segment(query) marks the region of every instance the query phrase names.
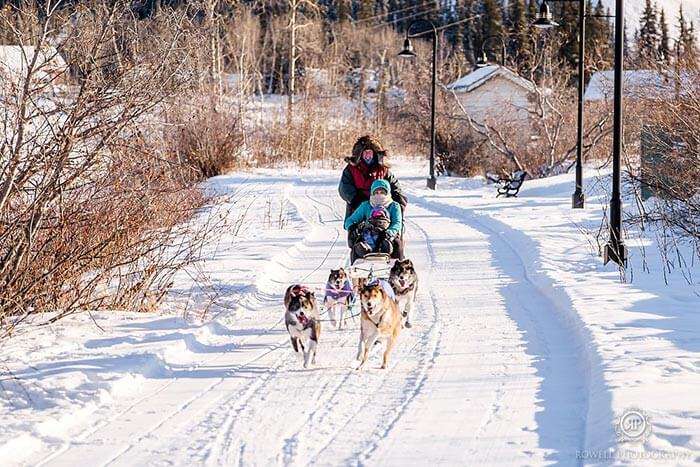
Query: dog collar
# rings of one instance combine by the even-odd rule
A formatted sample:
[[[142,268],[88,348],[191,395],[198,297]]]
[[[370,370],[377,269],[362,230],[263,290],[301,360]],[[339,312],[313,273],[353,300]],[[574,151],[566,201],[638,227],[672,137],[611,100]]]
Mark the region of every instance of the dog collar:
[[[380,316],[379,321],[375,323],[371,316],[368,314],[367,316],[370,321],[376,328],[378,328],[382,321],[382,320],[384,313],[383,311],[382,314]],[[366,310],[364,310],[365,312],[366,314]]]
[[[396,281],[392,281],[398,286],[398,290],[397,293],[401,293],[413,290],[415,284],[412,284],[407,287],[403,288],[399,286],[401,285],[397,282]]]

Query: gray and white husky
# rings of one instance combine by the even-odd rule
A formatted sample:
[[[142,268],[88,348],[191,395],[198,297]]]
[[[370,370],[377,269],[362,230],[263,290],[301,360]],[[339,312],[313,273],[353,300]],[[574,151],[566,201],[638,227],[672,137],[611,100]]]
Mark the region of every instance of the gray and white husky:
[[[309,362],[315,365],[318,342],[320,335],[320,315],[313,291],[301,285],[292,285],[286,291],[284,299],[285,311],[285,321],[286,327],[289,333],[293,350],[297,353],[301,350],[303,357],[303,364],[304,368],[308,368]]]
[[[411,259],[405,259],[403,260],[397,260],[391,268],[389,278],[389,282],[396,296],[396,300],[403,317],[405,318],[404,326],[407,328],[412,328],[411,315],[416,298],[418,286],[418,277]]]

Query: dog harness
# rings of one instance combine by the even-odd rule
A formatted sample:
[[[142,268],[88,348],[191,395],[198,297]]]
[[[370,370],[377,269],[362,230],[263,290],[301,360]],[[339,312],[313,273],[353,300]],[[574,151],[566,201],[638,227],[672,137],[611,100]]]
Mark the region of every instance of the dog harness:
[[[352,299],[353,294],[353,290],[351,284],[347,280],[341,289],[335,289],[330,282],[326,284],[326,291],[325,298],[330,298],[336,301],[342,298],[348,298]]]

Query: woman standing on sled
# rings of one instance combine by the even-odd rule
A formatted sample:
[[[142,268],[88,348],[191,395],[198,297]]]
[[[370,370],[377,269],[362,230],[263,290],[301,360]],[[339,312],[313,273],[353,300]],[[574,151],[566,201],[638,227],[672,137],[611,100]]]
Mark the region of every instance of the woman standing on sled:
[[[345,159],[348,164],[343,171],[339,186],[339,194],[346,203],[345,220],[365,201],[370,200],[370,187],[375,180],[385,180],[389,185],[389,193],[391,198],[400,205],[402,216],[407,204],[407,199],[403,193],[397,179],[391,171],[385,161],[386,152],[377,139],[369,135],[365,135],[358,139],[352,148],[352,156]],[[394,252],[392,256],[396,257],[403,256],[403,225],[400,234],[396,236],[392,248]],[[353,247],[358,241],[358,232],[351,227],[348,231],[348,246]]]
[[[400,236],[403,228],[403,222],[401,208],[397,202],[393,201],[390,192],[390,183],[384,180],[377,180],[372,183],[370,199],[361,203],[357,209],[345,220],[344,227],[349,230],[355,228],[355,241],[351,248],[352,263],[357,258],[361,258],[370,253],[385,253],[403,260],[403,250]]]
[[[345,159],[347,164],[342,174],[339,186],[339,194],[347,204],[345,218],[347,219],[359,206],[364,201],[369,200],[371,183],[377,180],[386,180],[390,186],[390,192],[392,199],[400,205],[403,212],[407,204],[407,199],[404,195],[397,179],[390,170],[384,159],[386,152],[378,141],[368,134],[358,139],[352,148],[352,156]]]

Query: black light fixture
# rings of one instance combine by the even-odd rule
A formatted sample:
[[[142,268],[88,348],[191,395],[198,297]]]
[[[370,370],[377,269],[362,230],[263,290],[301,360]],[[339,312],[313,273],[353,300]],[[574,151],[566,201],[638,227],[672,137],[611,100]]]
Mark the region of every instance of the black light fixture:
[[[486,53],[482,48],[482,50],[479,57],[476,62],[475,66],[478,68],[483,68],[487,66],[488,66],[488,58]]]
[[[416,57],[413,47],[410,40],[410,31],[413,26],[419,23],[423,23],[430,27],[430,32],[432,32],[432,69],[431,92],[431,118],[430,141],[429,170],[429,177],[427,180],[427,188],[435,190],[436,186],[435,165],[435,154],[436,132],[435,126],[436,110],[436,80],[437,58],[438,36],[436,26],[431,21],[423,19],[418,19],[411,22],[406,30],[406,37],[404,41],[403,48],[398,54],[399,57],[406,58],[412,58]],[[421,33],[413,37],[423,34]]]
[[[412,45],[410,40],[407,36],[404,41],[403,49],[399,52],[398,56],[400,57],[407,58],[412,58],[416,57],[413,46]]]
[[[496,39],[500,41],[501,45],[501,50],[500,65],[505,68],[506,48],[504,39],[499,35],[491,35],[484,39],[481,45],[480,55],[476,62],[475,66],[478,68],[483,68],[489,65],[488,57],[486,51],[486,46],[489,41]]]
[[[623,103],[624,85],[623,81],[624,65],[624,0],[616,0],[615,23],[615,59],[614,90],[613,149],[612,194],[610,204],[610,239],[604,250],[604,262],[614,261],[622,268],[626,267],[627,257],[627,249],[624,243],[622,227],[621,173],[621,158],[623,151]]]
[[[586,15],[585,6],[585,0],[548,0],[566,3],[578,3],[579,7],[578,26],[579,30],[578,51],[578,74],[577,78],[578,84],[577,138],[576,167],[576,181],[575,190],[572,196],[572,208],[577,209],[583,209],[585,206],[585,196],[583,190],[583,146],[584,104],[585,84],[584,79],[585,67],[584,63],[585,55],[586,29],[585,18],[592,15]],[[542,29],[548,29],[559,25],[551,19],[553,18],[546,0],[543,0],[536,20],[532,26]]]
[[[612,195],[610,203],[610,239],[603,252],[604,262],[614,261],[621,267],[625,268],[627,257],[627,250],[624,243],[622,227],[621,172],[622,139],[623,131],[623,97],[624,47],[624,0],[616,0],[615,21],[615,36],[614,47],[615,53],[614,80],[613,143],[613,154]],[[583,135],[584,67],[586,34],[585,21],[587,17],[609,18],[609,15],[600,15],[586,14],[585,7],[585,0],[548,0],[562,2],[578,2],[579,8],[578,101],[576,176],[576,187],[572,199],[572,208],[584,208],[583,179],[582,169]],[[552,20],[547,0],[543,0],[536,20],[532,25],[541,29],[548,29],[559,25]]]
[[[533,22],[533,26],[542,29],[548,29],[559,26],[558,24],[552,20],[552,15],[548,4],[546,0],[543,0],[540,7],[536,20]]]

